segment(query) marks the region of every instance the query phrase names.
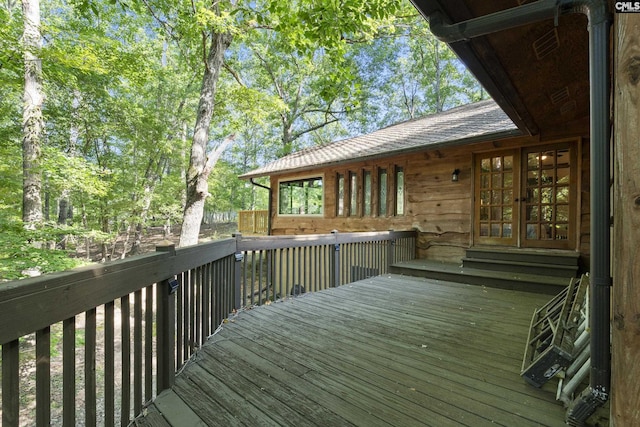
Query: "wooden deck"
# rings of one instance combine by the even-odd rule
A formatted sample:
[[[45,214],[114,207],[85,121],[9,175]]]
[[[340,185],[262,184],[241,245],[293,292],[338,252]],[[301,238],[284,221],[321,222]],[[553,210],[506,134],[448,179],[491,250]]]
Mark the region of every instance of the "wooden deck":
[[[351,426],[541,426],[564,426],[564,408],[555,399],[554,389],[540,390],[527,385],[519,375],[529,322],[534,308],[543,305],[549,296],[394,275],[385,275],[374,278],[240,312],[210,339],[177,377],[175,387],[161,394],[148,409],[146,418],[135,420],[138,425],[163,426]]]

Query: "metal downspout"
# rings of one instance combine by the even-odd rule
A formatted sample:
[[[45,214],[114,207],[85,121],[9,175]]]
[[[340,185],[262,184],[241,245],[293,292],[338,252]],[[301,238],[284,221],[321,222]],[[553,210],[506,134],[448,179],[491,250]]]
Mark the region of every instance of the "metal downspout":
[[[268,190],[268,218],[267,235],[271,235],[271,225],[272,203],[272,192],[270,187],[261,184],[254,181],[254,178],[249,179],[252,185]]]
[[[569,13],[582,13],[588,16],[589,24],[590,128],[590,164],[591,193],[590,212],[591,217],[590,232],[590,252],[591,256],[590,281],[591,285],[590,312],[591,340],[591,365],[590,386],[569,408],[567,416],[570,424],[579,423],[587,418],[599,406],[607,400],[610,392],[611,371],[610,342],[610,288],[611,284],[610,253],[610,127],[608,51],[610,18],[605,0],[540,0],[532,3],[454,24],[446,24],[440,12],[428,17],[431,30],[439,39],[448,43],[464,40],[531,23]]]

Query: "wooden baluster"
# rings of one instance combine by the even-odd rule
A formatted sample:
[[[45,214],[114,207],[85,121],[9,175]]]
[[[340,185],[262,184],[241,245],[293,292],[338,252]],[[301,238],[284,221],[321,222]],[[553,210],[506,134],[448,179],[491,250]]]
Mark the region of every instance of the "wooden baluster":
[[[105,401],[105,427],[112,427],[115,423],[115,386],[114,388],[115,381],[114,366],[115,368],[114,341],[115,336],[114,331],[114,309],[115,305],[113,301],[105,304],[105,331],[104,335],[105,345]]]
[[[75,426],[76,422],[75,400],[76,396],[75,367],[75,317],[71,317],[63,321],[63,425],[70,427]]]
[[[97,414],[96,405],[97,401],[96,366],[96,323],[97,311],[95,308],[85,312],[85,364],[84,368],[85,380],[85,425],[89,426],[96,425],[97,421]]]
[[[142,290],[140,289],[134,293],[134,352],[133,375],[133,381],[134,385],[133,390],[133,397],[134,405],[133,409],[135,417],[142,410],[143,396],[142,383],[143,385],[143,357],[142,316]]]
[[[36,332],[36,426],[49,426],[51,418],[51,394],[50,379],[51,375],[50,366],[50,348],[51,340],[50,327],[46,327]]]
[[[153,332],[154,300],[154,285],[150,285],[145,288],[145,322],[144,324],[145,330],[145,396],[144,400],[147,402],[153,398],[153,392],[152,388],[153,384]]]
[[[120,299],[121,305],[121,357],[122,367],[121,376],[122,380],[121,389],[121,426],[128,425],[130,420],[131,380],[131,352],[130,329],[130,299],[128,294]]]
[[[2,427],[18,427],[19,423],[19,341],[15,340],[2,345]]]

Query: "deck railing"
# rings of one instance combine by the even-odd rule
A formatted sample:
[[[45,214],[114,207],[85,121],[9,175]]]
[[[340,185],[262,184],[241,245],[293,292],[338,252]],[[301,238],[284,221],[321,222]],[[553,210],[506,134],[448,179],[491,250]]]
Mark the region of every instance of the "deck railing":
[[[329,235],[235,238],[178,249],[169,244],[159,246],[155,253],[57,274],[0,284],[0,331],[2,379],[1,399],[2,427],[12,427],[20,424],[53,425],[127,425],[159,392],[172,386],[175,374],[232,311],[250,304],[257,304],[304,290],[310,292],[387,272],[390,263],[415,258],[415,232],[384,232],[380,233],[334,233]]]
[[[253,210],[251,211],[238,211],[238,229],[240,233],[255,234],[268,234],[269,218],[269,210]]]
[[[242,260],[242,305],[253,305],[299,293],[316,291],[349,283],[388,272],[388,266],[395,262],[408,260],[415,258],[415,232],[393,232],[354,233],[337,233],[318,235],[239,237],[238,247]]]

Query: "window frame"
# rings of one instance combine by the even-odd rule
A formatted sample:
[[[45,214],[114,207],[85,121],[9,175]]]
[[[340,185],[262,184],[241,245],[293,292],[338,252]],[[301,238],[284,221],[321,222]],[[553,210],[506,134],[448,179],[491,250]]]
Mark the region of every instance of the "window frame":
[[[406,208],[406,169],[404,165],[394,164],[393,169],[393,216],[405,216]],[[399,179],[398,178],[400,172],[402,175],[402,185],[401,189],[402,193],[400,198],[399,193],[400,188],[398,184]],[[399,212],[400,202],[402,207],[401,212]]]
[[[362,171],[362,184],[361,207],[362,217],[369,217],[369,218],[374,216],[374,202],[375,196],[373,188],[374,181],[373,179],[373,175],[375,168],[363,168]],[[368,195],[369,197],[368,212],[367,209],[367,204],[366,200]],[[367,184],[367,175],[368,177],[368,187]]]
[[[346,176],[345,172],[336,172],[336,184],[335,197],[336,211],[335,213],[336,217],[342,217],[346,216],[346,208],[345,204],[346,194],[345,196],[346,188]]]
[[[359,194],[361,179],[359,171],[350,170],[347,172],[348,180],[348,201],[346,213],[348,217],[360,217],[361,204]]]
[[[376,165],[354,168],[346,168],[335,172],[335,216],[347,218],[386,218],[406,216],[407,208],[407,201],[406,164],[393,162]],[[402,172],[402,189],[398,192],[398,174]],[[370,197],[369,209],[367,211],[365,200],[366,196]],[[385,185],[386,199],[382,199],[382,185]],[[341,189],[340,182],[342,177],[343,185]],[[355,178],[355,187],[351,182]],[[339,196],[342,189],[342,198]],[[382,179],[383,174],[386,178]]]
[[[302,176],[291,179],[292,178],[280,178],[277,180],[278,186],[277,184],[276,211],[278,216],[283,217],[324,217],[325,213],[325,184],[326,182],[324,174],[311,174]],[[320,180],[322,187],[320,213],[281,213],[281,186],[283,183],[300,182],[311,181],[314,180]]]
[[[376,216],[383,218],[389,217],[389,166],[384,164],[384,167],[377,167],[377,178],[376,193],[375,197],[377,201],[378,205],[376,213]],[[381,177],[383,173],[385,177],[384,181],[386,197],[383,201],[381,198],[381,190],[383,183]]]

